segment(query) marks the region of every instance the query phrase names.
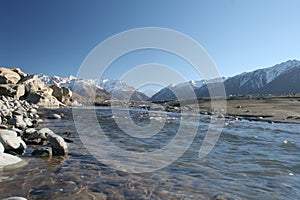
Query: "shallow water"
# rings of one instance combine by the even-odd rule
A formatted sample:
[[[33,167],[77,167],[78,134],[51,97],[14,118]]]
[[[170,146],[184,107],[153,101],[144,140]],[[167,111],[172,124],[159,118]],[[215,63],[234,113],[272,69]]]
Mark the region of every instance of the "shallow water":
[[[227,121],[222,133],[214,149],[204,158],[199,158],[199,149],[203,141],[208,125],[209,117],[200,115],[200,121],[193,115],[187,116],[187,126],[193,130],[197,124],[197,134],[189,148],[179,159],[162,169],[147,173],[129,173],[114,169],[105,162],[99,161],[90,154],[81,141],[71,116],[71,109],[59,110],[65,113],[67,117],[61,120],[45,120],[42,126],[51,128],[57,133],[75,142],[69,144],[70,155],[64,157],[42,158],[33,158],[30,154],[33,148],[28,148],[24,159],[29,162],[25,167],[12,171],[0,172],[0,198],[11,196],[21,196],[31,199],[176,199],[209,199],[216,194],[225,193],[232,197],[243,199],[300,199],[300,124],[271,124],[263,122],[235,121]],[[122,118],[122,111],[114,117],[109,109],[99,107],[96,113],[98,121],[107,136],[113,144],[118,146],[122,149],[135,152],[152,152],[163,147],[172,141],[176,135],[182,118],[181,114],[171,113],[154,112],[148,113],[141,110],[131,110],[130,115],[135,123],[143,127],[148,126],[151,120],[161,121],[166,119],[162,130],[157,134],[149,138],[134,138],[124,134],[115,122],[117,117]],[[90,127],[91,141],[97,139],[96,132]],[[166,159],[174,155],[170,154],[165,154]],[[65,135],[65,131],[71,132],[70,136]],[[100,153],[101,149],[92,146]],[[81,126],[89,127],[86,123]],[[109,158],[113,160],[118,158]]]

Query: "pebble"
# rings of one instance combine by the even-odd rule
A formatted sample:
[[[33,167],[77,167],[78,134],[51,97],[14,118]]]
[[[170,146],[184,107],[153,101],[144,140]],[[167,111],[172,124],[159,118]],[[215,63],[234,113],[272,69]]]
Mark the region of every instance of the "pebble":
[[[29,128],[25,130],[24,134],[29,135],[30,135],[37,131],[37,130],[33,128]]]
[[[38,111],[34,108],[33,108],[29,110],[29,113],[33,114],[37,114]]]
[[[55,113],[51,114],[48,116],[48,119],[61,119],[61,116],[58,114],[53,114]]]

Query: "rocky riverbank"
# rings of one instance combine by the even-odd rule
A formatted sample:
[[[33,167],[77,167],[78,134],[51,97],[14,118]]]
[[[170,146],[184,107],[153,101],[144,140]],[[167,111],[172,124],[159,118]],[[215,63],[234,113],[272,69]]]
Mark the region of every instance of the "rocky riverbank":
[[[16,68],[0,68],[0,171],[10,170],[27,164],[22,158],[22,157],[27,150],[27,146],[31,146],[31,152],[32,157],[42,157],[63,156],[68,154],[68,146],[65,139],[48,128],[39,128],[39,124],[43,122],[43,119],[41,119],[39,109],[42,108],[57,108],[71,105],[72,92],[67,88],[61,88],[55,85],[48,85],[38,79],[38,77],[34,75],[29,75]],[[57,114],[52,114],[47,117],[50,119],[58,119],[62,117]]]

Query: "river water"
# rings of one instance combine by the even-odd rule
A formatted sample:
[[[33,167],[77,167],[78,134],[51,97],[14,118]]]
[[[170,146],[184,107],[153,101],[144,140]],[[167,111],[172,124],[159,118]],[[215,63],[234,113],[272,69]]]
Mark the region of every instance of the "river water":
[[[112,168],[107,162],[95,158],[87,149],[94,148],[101,153],[101,149],[94,147],[87,147],[87,142],[82,143],[82,133],[78,134],[72,117],[72,109],[64,109],[56,111],[64,113],[66,117],[60,120],[45,120],[41,127],[47,127],[66,138],[74,142],[69,144],[69,155],[64,157],[36,158],[30,155],[34,147],[29,147],[24,157],[28,164],[17,170],[0,172],[0,198],[12,196],[21,196],[31,199],[209,199],[218,193],[236,199],[300,199],[300,124],[255,122],[226,120],[224,128],[220,137],[212,151],[205,158],[199,158],[199,149],[202,144],[210,120],[210,116],[200,116],[200,120],[193,115],[187,116],[188,126],[197,132],[192,143],[182,156],[163,168],[151,172],[133,173]],[[164,121],[164,126],[158,134],[150,138],[133,139],[124,133],[116,123],[116,118],[109,108],[99,107],[96,112],[98,122],[112,143],[127,151],[140,152],[151,152],[162,148],[172,141],[178,131],[182,116],[177,113],[149,112],[142,110],[130,110],[130,116],[138,126],[147,126],[151,120]],[[90,127],[89,136],[91,141],[97,140],[97,132],[94,127]],[[174,152],[170,153],[166,152],[161,159],[172,157]],[[111,157],[110,161],[119,159]],[[122,119],[122,111],[118,117]],[[78,124],[83,127],[88,124]],[[126,130],[131,130],[129,125]],[[80,112],[85,113],[84,108]]]

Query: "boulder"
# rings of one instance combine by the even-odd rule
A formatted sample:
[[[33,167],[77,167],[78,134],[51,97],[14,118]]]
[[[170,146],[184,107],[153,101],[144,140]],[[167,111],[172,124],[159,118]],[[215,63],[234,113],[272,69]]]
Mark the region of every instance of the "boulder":
[[[25,95],[25,87],[24,85],[6,84],[0,84],[0,95],[3,95],[13,97],[14,99],[18,99],[24,95]]]
[[[4,110],[0,110],[0,112],[1,116],[7,118],[11,118],[12,116],[12,112],[11,114],[10,110],[6,109],[2,109]]]
[[[23,135],[23,130],[22,130],[18,128],[14,127],[9,130],[11,130],[17,132],[18,137],[19,136]]]
[[[23,111],[16,109],[18,110],[15,110],[11,113],[14,115],[18,115],[23,116]]]
[[[31,135],[30,137],[31,139],[38,138],[45,140],[47,140],[47,135],[51,134],[55,134],[51,129],[47,128],[43,128],[37,131],[32,134]]]
[[[6,110],[7,108],[8,107],[4,104],[5,103],[1,101],[0,108],[0,110]]]
[[[0,137],[4,135],[8,135],[12,136],[17,137],[17,133],[15,131],[3,129],[0,129]]]
[[[0,153],[0,168],[4,168],[4,167],[8,168],[21,162],[22,161],[19,157],[15,156],[5,153]]]
[[[62,137],[56,134],[48,134],[47,136],[47,140],[48,140],[51,146],[53,151],[53,155],[66,155],[68,152],[68,148],[67,144]]]
[[[20,137],[16,137],[13,135],[0,135],[0,141],[3,145],[5,149],[5,151],[11,151],[16,153],[21,154],[25,153],[26,147],[27,147],[25,143]]]
[[[62,105],[53,95],[52,97],[53,90],[46,84],[42,81],[35,75],[31,75],[25,77],[20,80],[19,84],[23,84],[25,88],[25,92],[26,100],[41,107],[56,108]]]
[[[25,118],[23,119],[26,124],[26,126],[32,128],[33,126],[32,120],[29,118]]]
[[[41,107],[53,108],[57,108],[61,105],[64,105],[60,102],[54,97],[46,94],[31,93],[27,96],[26,100],[32,103],[36,104]]]
[[[0,141],[0,153],[3,153],[5,149],[4,148],[4,147]]]
[[[23,78],[29,75],[20,70],[20,68],[11,68],[11,70],[19,74],[20,77]]]
[[[3,124],[0,124],[0,129],[8,129],[8,126]]]
[[[52,95],[53,90],[46,84],[42,81],[35,75],[31,75],[22,79],[19,83],[19,84],[23,84],[25,86],[25,90],[26,94],[34,93],[38,93],[43,94]]]
[[[14,117],[7,121],[9,122],[6,122],[10,125],[13,125],[18,128],[25,129],[27,126],[26,122],[23,120],[23,116],[21,115],[15,115]]]
[[[5,68],[1,67],[0,70],[0,84],[17,84],[21,78],[21,76],[16,72],[11,69],[7,68]]]
[[[72,92],[69,88],[63,87],[58,87],[57,85],[53,85],[49,87],[53,90],[53,91],[52,95],[58,99],[60,101],[64,103],[66,102],[70,102],[72,96]]]

